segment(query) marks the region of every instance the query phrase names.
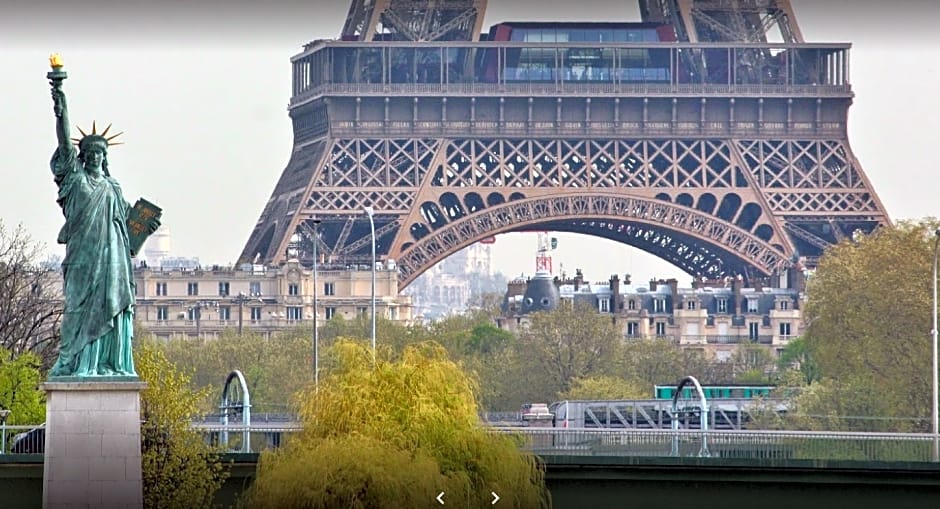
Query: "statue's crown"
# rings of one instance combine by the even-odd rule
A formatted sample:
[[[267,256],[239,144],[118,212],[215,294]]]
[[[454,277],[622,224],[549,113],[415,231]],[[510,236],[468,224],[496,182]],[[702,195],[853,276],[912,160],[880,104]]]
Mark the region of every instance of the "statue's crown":
[[[124,133],[122,132],[109,136],[107,136],[112,124],[110,124],[100,133],[97,132],[96,123],[94,120],[93,122],[91,133],[86,133],[81,127],[76,126],[79,131],[82,135],[82,138],[72,138],[72,141],[78,145],[80,150],[81,150],[93,143],[102,144],[107,147],[110,146],[123,144],[120,142],[111,141]]]

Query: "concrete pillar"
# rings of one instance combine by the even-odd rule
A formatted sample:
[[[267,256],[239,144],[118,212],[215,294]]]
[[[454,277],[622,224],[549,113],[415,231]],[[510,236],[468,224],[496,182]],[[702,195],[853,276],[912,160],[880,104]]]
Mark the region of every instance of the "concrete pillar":
[[[140,393],[147,385],[138,381],[81,381],[77,382],[49,382],[42,385],[47,394],[47,407],[43,485],[43,507],[47,509],[98,508],[141,508],[143,500],[141,466],[140,408]]]

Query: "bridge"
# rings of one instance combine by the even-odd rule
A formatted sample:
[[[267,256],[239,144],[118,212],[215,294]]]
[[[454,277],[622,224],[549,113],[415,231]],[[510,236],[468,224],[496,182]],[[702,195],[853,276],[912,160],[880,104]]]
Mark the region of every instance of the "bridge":
[[[931,460],[932,435],[917,434],[835,433],[781,431],[699,431],[503,428],[492,432],[520,435],[523,447],[539,456],[546,468],[546,480],[555,508],[620,507],[637,502],[652,504],[690,504],[707,500],[707,506],[759,506],[763,508],[828,507],[834,504],[856,508],[917,508],[934,506],[940,495],[940,464]],[[5,508],[38,507],[42,496],[42,455],[0,455],[0,498]],[[216,500],[227,507],[254,477],[259,452],[226,454],[226,460],[231,466],[231,475]],[[245,430],[262,436],[272,429],[249,429],[239,426],[226,426],[224,431],[235,437]],[[266,447],[264,440],[251,440],[256,448]],[[459,505],[459,494],[444,497]],[[222,432],[221,426],[207,431]],[[297,429],[280,429],[286,434]]]
[[[791,266],[813,267],[824,248],[858,231],[867,232],[891,221],[848,144],[847,113],[854,96],[849,73],[849,44],[806,43],[788,0],[640,0],[642,22],[582,23],[499,23],[484,31],[485,0],[430,2],[354,0],[339,39],[312,41],[293,59],[293,91],[288,108],[295,136],[292,154],[240,256],[240,261],[278,264],[291,257],[312,265],[314,251],[335,262],[369,263],[373,237],[378,258],[398,260],[402,288],[440,260],[473,243],[506,232],[552,230],[600,236],[639,248],[669,261],[694,276],[755,278],[784,274]],[[375,223],[374,237],[363,213],[367,208]]]

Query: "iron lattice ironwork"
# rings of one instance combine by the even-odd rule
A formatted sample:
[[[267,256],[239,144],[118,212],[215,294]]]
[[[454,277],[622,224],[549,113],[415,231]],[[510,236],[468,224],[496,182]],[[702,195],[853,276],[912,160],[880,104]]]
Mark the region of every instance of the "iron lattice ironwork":
[[[311,263],[314,239],[323,258],[334,263],[369,263],[372,239],[364,208],[374,209],[376,251],[381,258],[397,260],[403,286],[458,249],[500,233],[542,230],[567,231],[604,237],[651,252],[693,275],[762,277],[780,273],[798,259],[810,268],[826,247],[858,231],[869,232],[890,220],[850,148],[846,134],[847,112],[853,98],[848,79],[848,45],[734,43],[607,44],[595,54],[611,56],[610,73],[575,80],[564,62],[585,53],[586,44],[532,45],[513,42],[318,42],[294,58],[295,80],[290,110],[295,132],[295,150],[241,255],[241,260],[276,264],[293,257]],[[787,2],[740,1],[735,3],[750,32],[770,19],[787,19],[790,33],[799,34]],[[530,46],[554,57],[557,66],[550,80],[519,78],[512,56]],[[353,4],[346,29],[362,26],[366,10],[405,5],[394,2]],[[641,82],[627,72],[639,56],[663,63],[655,82],[647,62]],[[427,2],[428,8],[459,3],[482,16],[482,2]],[[711,13],[729,2],[678,2]],[[319,218],[318,239],[306,223]],[[767,57],[755,67],[755,56]]]
[[[342,34],[343,40],[371,41],[377,39],[407,41],[426,41],[449,40],[474,41],[478,39],[486,6],[486,0],[352,0]]]

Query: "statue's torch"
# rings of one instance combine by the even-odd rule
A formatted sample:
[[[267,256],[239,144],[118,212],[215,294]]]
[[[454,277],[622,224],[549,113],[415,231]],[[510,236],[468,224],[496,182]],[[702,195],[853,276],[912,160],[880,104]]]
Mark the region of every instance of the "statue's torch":
[[[52,83],[54,88],[61,88],[62,81],[67,78],[67,73],[62,69],[63,65],[63,60],[59,54],[53,54],[49,57],[49,61],[52,71],[47,73],[47,77]]]

